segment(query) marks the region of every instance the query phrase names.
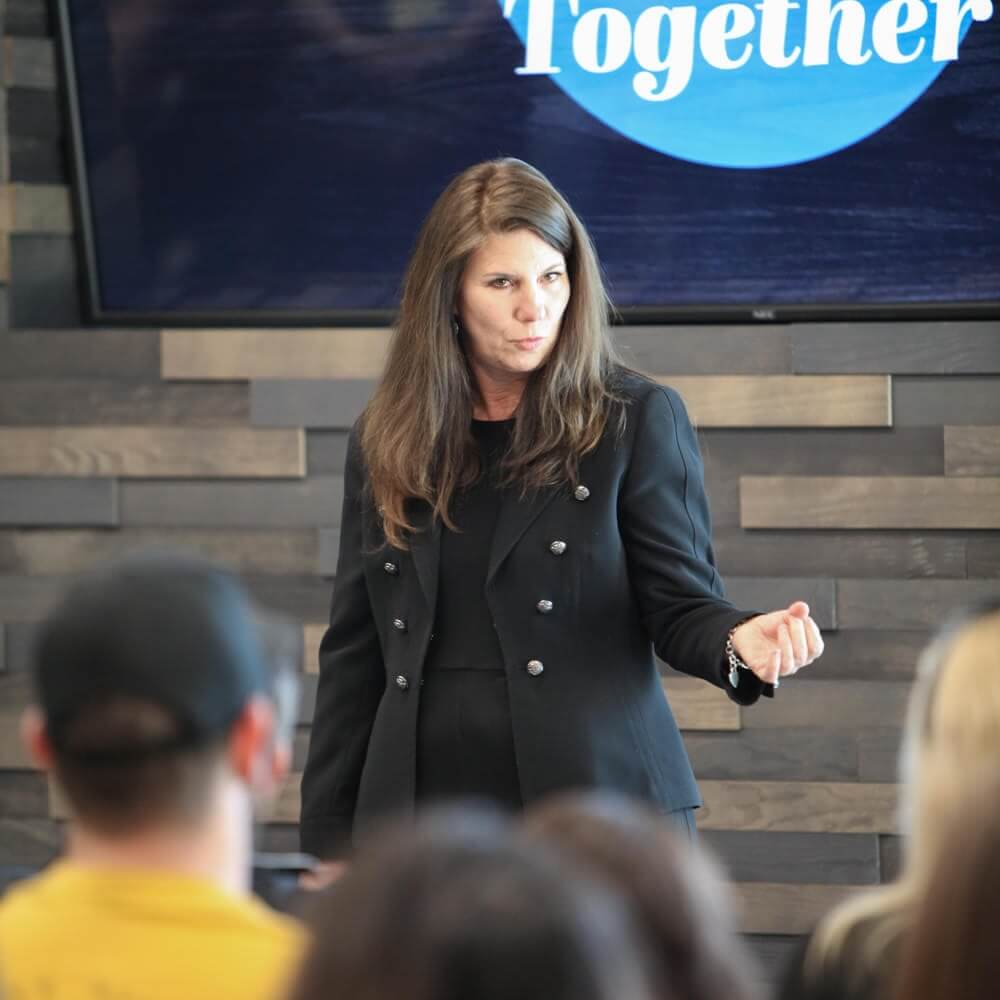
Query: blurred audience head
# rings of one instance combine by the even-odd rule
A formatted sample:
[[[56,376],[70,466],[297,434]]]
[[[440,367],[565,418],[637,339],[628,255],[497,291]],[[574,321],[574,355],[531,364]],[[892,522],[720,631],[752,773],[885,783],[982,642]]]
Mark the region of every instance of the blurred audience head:
[[[254,793],[270,791],[288,768],[295,696],[278,623],[260,621],[245,592],[230,573],[191,556],[158,552],[130,556],[80,577],[39,628],[33,664],[36,704],[26,712],[23,726],[26,742],[39,763],[53,771],[78,826],[104,839],[128,838],[156,828],[194,829],[223,800],[249,806]]]
[[[704,852],[672,828],[667,819],[647,807],[619,796],[603,793],[581,793],[558,796],[528,810],[522,823],[529,837],[559,850],[589,875],[627,898],[650,944],[653,957],[651,977],[657,996],[686,1000],[748,1000],[755,995],[754,963],[735,932],[732,907],[720,873]]]
[[[1000,981],[1000,950],[996,945],[996,931],[1000,924],[1000,772],[995,770],[980,786],[967,788],[964,801],[941,823],[948,848],[938,859],[902,951],[894,1000],[982,1000],[995,995]]]
[[[807,977],[815,980],[827,974],[833,964],[839,964],[848,980],[885,983],[939,860],[952,856],[947,825],[972,790],[981,788],[985,776],[1000,770],[1000,598],[956,611],[947,619],[921,655],[908,706],[900,756],[900,827],[904,837],[904,865],[899,881],[848,900],[825,918],[814,935],[804,962]]]
[[[314,922],[315,941],[292,993],[292,1000],[324,1000],[332,994],[358,1000],[623,1000],[655,1000],[646,987],[644,957],[625,906],[614,895],[585,881],[549,851],[522,843],[500,819],[481,812],[450,809],[430,812],[415,825],[387,829],[362,848],[346,875],[318,900]]]

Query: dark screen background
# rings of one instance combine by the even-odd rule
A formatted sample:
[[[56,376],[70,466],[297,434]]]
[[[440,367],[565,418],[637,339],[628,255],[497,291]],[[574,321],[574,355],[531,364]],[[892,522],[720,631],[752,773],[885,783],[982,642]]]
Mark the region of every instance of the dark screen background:
[[[998,20],[972,25],[959,54],[918,102],[874,136],[834,155],[804,164],[766,170],[736,170],[689,164],[633,144],[589,116],[546,77],[515,77],[524,50],[493,0],[446,0],[412,7],[373,0],[347,2],[211,0],[75,0],[69,5],[77,108],[82,130],[98,315],[288,312],[392,309],[416,230],[437,194],[453,175],[477,160],[509,154],[535,163],[566,194],[594,236],[615,302],[622,307],[865,305],[998,301],[1000,297],[1000,35]]]

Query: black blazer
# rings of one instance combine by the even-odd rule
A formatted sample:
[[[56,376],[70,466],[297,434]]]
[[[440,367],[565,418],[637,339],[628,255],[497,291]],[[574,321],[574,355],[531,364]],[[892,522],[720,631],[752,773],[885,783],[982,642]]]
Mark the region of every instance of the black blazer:
[[[516,757],[525,803],[560,789],[609,788],[650,801],[666,812],[701,803],[677,726],[659,681],[653,649],[674,668],[721,686],[740,704],[756,702],[764,685],[745,671],[738,689],[729,688],[723,653],[728,630],[749,615],[726,602],[711,548],[710,521],[696,439],[679,394],[631,372],[621,372],[619,391],[628,400],[626,431],[621,439],[610,426],[597,448],[580,460],[578,489],[563,485],[504,500],[495,529],[485,588],[505,659]],[[340,546],[330,624],[321,645],[319,683],[309,752],[302,782],[302,849],[324,857],[336,853],[369,821],[389,812],[413,810],[417,727],[422,671],[435,617],[440,524],[415,535],[408,553],[386,547],[374,508],[363,490],[365,473],[355,427],[348,447]],[[431,509],[422,503],[417,518],[426,530]],[[540,614],[535,605],[544,598],[554,604],[550,613]]]

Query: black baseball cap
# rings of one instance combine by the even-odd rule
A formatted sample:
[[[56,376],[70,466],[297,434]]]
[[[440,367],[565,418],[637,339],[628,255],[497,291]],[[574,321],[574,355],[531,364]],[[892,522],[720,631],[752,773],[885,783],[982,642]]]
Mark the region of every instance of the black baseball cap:
[[[158,705],[174,717],[178,735],[163,743],[139,748],[144,752],[170,750],[204,745],[224,736],[250,698],[270,691],[271,676],[254,605],[233,574],[198,557],[168,552],[144,552],[115,561],[78,579],[40,626],[35,647],[34,678],[38,702],[45,716],[48,737],[57,752],[78,756],[66,737],[80,711],[117,697],[129,697]],[[96,756],[129,752],[131,748],[102,748]],[[84,747],[81,756],[92,756]]]

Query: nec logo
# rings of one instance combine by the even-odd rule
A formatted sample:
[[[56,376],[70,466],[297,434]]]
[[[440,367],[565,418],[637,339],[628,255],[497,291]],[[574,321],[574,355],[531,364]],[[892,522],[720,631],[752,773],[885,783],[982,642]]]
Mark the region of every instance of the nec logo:
[[[524,63],[513,70],[520,75],[547,75],[586,110],[623,135],[663,153],[706,164],[734,167],[776,166],[818,158],[861,140],[895,118],[921,95],[948,62],[958,59],[959,45],[971,23],[992,17],[993,0],[759,0],[755,3],[698,1],[651,6],[641,0],[589,5],[583,0],[501,0],[502,11],[525,46]]]

